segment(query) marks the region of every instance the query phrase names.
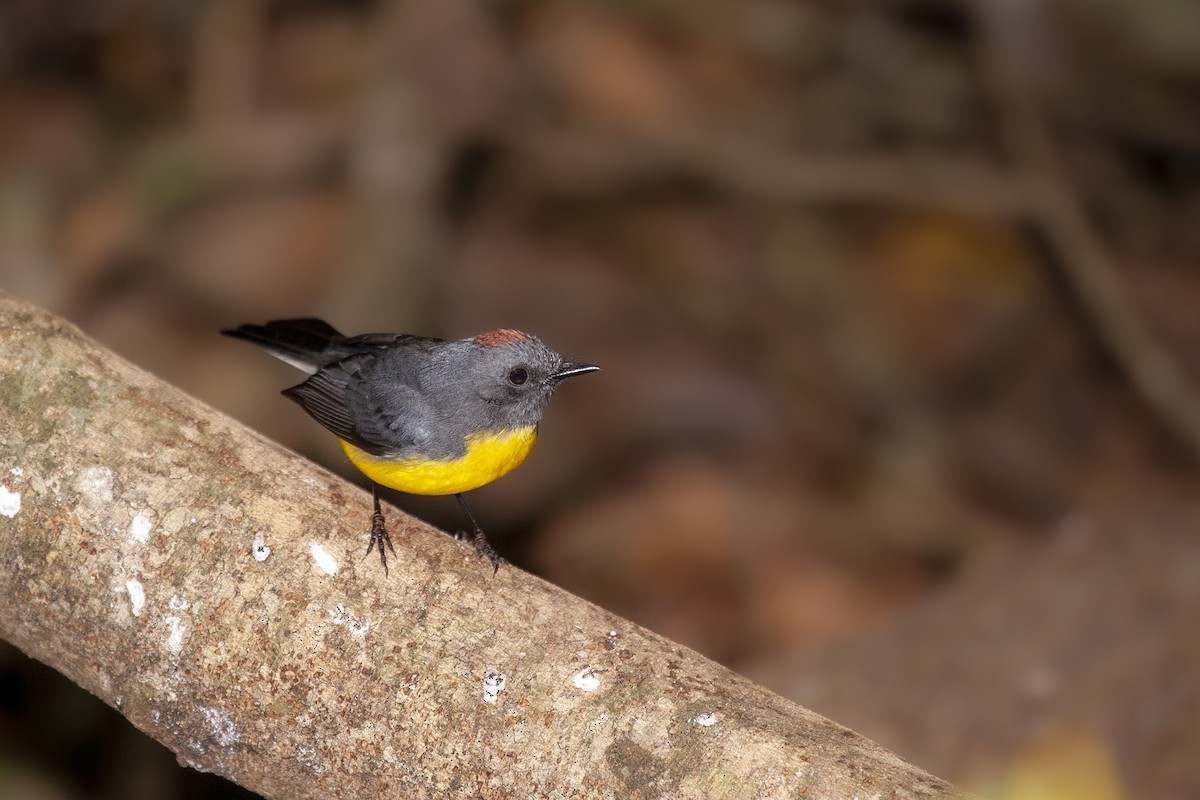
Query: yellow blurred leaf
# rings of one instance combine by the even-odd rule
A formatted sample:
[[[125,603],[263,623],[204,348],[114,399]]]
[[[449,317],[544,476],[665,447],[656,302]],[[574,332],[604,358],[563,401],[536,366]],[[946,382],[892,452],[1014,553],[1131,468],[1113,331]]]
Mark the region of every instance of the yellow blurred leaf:
[[[1022,753],[1008,769],[1001,793],[992,793],[996,800],[1122,800],[1125,796],[1110,750],[1090,732],[1079,730],[1069,730],[1060,732],[1038,742]]]

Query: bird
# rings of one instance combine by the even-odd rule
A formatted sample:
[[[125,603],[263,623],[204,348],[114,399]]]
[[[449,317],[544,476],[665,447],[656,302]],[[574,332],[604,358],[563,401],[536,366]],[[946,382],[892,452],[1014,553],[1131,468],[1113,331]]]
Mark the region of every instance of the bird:
[[[220,333],[255,344],[281,360],[310,374],[306,380],[281,392],[336,436],[349,461],[371,481],[374,511],[365,558],[377,549],[386,576],[388,572],[387,550],[396,555],[380,505],[380,486],[416,495],[454,495],[472,527],[475,551],[492,562],[494,574],[504,562],[489,541],[461,495],[496,480],[524,462],[537,440],[538,427],[552,395],[565,379],[599,370],[594,364],[566,360],[532,334],[509,328],[491,330],[468,339],[450,340],[400,333],[369,333],[346,337],[321,319],[302,318],[241,325]]]

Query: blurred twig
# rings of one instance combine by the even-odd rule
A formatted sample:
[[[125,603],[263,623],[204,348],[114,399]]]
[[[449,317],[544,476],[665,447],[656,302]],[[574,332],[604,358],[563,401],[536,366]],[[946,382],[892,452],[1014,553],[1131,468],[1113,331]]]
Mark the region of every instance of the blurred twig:
[[[1012,172],[1028,208],[1027,217],[1050,244],[1099,337],[1129,379],[1136,392],[1165,427],[1177,433],[1195,458],[1200,458],[1200,398],[1189,383],[1180,364],[1165,347],[1152,336],[1123,288],[1118,266],[1086,212],[1065,171],[1054,138],[1034,98],[1030,71],[1022,67],[1022,34],[1029,29],[1045,31],[1048,21],[1038,16],[1038,3],[1008,3],[995,0],[972,0],[982,34],[980,44],[983,73],[998,116],[1003,140],[1013,164]]]
[[[566,192],[585,191],[647,182],[673,175],[700,177],[731,190],[772,199],[829,203],[864,204],[874,203],[917,208],[943,208],[949,211],[988,216],[1020,215],[1027,206],[1022,190],[1005,171],[976,156],[898,155],[888,153],[800,154],[767,145],[749,145],[744,139],[722,140],[702,133],[677,131],[657,139],[612,137],[574,132],[548,132],[538,129],[522,129],[510,135],[507,146],[521,156],[525,176],[535,171],[539,185]]]
[[[997,117],[1007,163],[972,154],[867,152],[805,154],[768,144],[748,142],[745,137],[724,138],[680,124],[654,135],[619,136],[538,128],[518,128],[509,132],[505,145],[518,155],[523,177],[540,190],[569,195],[621,189],[675,177],[707,181],[729,191],[772,199],[830,204],[870,204],[943,210],[954,213],[1010,220],[1027,224],[1050,245],[1097,335],[1152,414],[1200,460],[1200,399],[1170,351],[1153,337],[1122,286],[1119,267],[1087,213],[1064,168],[1052,134],[1035,101],[1031,77],[1024,74],[1044,62],[1032,56],[1031,32],[1046,32],[1047,20],[1019,17],[1037,13],[1038,2],[1006,3],[999,0],[972,0],[981,31],[980,56],[985,92]]]

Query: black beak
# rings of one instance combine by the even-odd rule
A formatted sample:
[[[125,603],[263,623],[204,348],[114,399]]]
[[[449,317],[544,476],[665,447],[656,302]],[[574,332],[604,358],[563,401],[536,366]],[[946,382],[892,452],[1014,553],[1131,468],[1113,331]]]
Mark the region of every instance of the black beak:
[[[550,375],[551,380],[558,381],[570,377],[580,375],[599,370],[598,366],[586,363],[570,362],[563,362],[555,372]]]

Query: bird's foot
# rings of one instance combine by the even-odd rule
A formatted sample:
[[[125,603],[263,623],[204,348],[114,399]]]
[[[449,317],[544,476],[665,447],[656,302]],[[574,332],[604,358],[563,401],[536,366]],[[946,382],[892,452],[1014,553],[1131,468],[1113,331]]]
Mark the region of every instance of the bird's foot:
[[[490,544],[481,530],[477,530],[474,535],[473,541],[476,552],[481,556],[488,558],[491,562],[493,566],[493,575],[497,574],[499,569],[502,564],[507,564],[508,562],[500,556]]]
[[[454,537],[459,541],[472,543],[477,554],[488,559],[493,564],[493,575],[497,573],[501,565],[510,563],[498,554],[487,539],[482,530],[476,529],[472,535],[459,530]]]
[[[369,556],[373,549],[378,548],[381,563],[385,571],[385,575],[389,574],[387,559],[387,551],[391,551],[393,555],[396,555],[390,536],[387,531],[383,514],[377,509],[373,514],[369,545],[364,557]]]

